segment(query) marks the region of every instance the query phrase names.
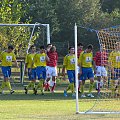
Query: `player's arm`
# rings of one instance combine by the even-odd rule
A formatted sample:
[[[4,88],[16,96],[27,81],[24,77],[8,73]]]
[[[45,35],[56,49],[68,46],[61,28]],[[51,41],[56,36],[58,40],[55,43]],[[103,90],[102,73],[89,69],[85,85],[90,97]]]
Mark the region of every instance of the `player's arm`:
[[[78,60],[78,65],[80,69],[80,74],[82,74],[82,62],[83,56],[83,52],[81,52],[81,53]]]
[[[46,55],[46,61],[50,61],[50,60],[47,54]]]
[[[13,60],[17,68],[19,68],[19,66],[15,56],[15,54],[13,54]]]

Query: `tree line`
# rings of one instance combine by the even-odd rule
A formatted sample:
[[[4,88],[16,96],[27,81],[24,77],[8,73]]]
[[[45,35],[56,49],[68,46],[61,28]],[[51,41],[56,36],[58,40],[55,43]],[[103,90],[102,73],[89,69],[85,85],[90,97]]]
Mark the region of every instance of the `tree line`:
[[[46,23],[50,24],[51,38],[51,42],[55,44],[58,48],[58,52],[65,54],[67,53],[60,52],[63,50],[67,52],[67,47],[71,45],[74,45],[74,25],[76,22],[78,26],[84,26],[84,27],[98,30],[104,28],[117,25],[120,23],[120,4],[119,0],[1,0],[0,3],[0,23],[34,23],[38,22],[39,23],[46,24]],[[20,51],[18,46],[21,46],[21,50],[22,49],[26,50],[28,42],[31,32],[32,28],[24,27],[0,27],[0,45],[5,48],[7,45],[12,43],[16,48],[16,52]],[[78,41],[81,42],[86,45],[87,44],[91,43],[98,48],[98,41],[95,33],[94,33],[80,27],[78,29]],[[40,44],[46,45],[46,32],[45,28],[41,27],[42,28],[36,28],[35,33],[32,39],[32,43],[30,44],[34,43],[39,46]]]

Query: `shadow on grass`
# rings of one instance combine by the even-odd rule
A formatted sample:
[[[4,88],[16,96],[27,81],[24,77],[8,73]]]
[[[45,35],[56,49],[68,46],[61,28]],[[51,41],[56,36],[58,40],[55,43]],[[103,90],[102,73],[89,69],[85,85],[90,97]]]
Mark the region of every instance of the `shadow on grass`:
[[[36,95],[32,94],[32,90],[29,94],[24,94],[22,90],[22,93],[21,91],[17,91],[13,94],[12,95],[7,92],[4,93],[6,94],[1,94],[0,96],[0,100],[42,100],[40,101],[44,100],[45,101],[46,100],[47,101],[51,100],[49,101],[62,100],[75,100],[75,97],[72,97],[72,94],[70,93],[69,92],[67,97],[64,97],[63,92],[61,91],[56,91],[56,93],[53,93],[47,92],[43,95],[42,96],[39,92],[38,95]],[[95,97],[96,98],[87,98],[89,97],[86,98],[81,98],[83,99],[92,99],[96,100],[97,97],[94,93]],[[80,93],[79,95],[79,99],[81,99],[80,97]]]

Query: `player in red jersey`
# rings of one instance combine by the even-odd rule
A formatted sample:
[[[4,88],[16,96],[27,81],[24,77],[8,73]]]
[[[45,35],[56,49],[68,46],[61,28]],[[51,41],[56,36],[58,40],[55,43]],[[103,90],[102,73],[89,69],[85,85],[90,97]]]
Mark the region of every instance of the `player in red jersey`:
[[[52,76],[51,90],[51,92],[54,92],[55,87],[56,83],[57,69],[57,67],[58,55],[56,51],[56,47],[54,46],[53,45],[50,49],[50,50],[47,54],[49,58],[49,61],[47,61],[46,74],[47,80],[46,81],[48,82]]]
[[[79,60],[80,53],[83,51],[83,44],[82,43],[78,43],[77,46],[77,56]],[[79,82],[78,89],[78,93],[80,93],[80,83],[81,85],[80,76],[80,69],[78,65],[78,78]]]
[[[51,79],[48,83],[47,80],[44,84],[44,90],[46,91],[50,91],[50,85]],[[50,44],[47,44],[46,53],[48,54],[52,46],[51,42]]]
[[[95,73],[97,77],[97,85],[96,90],[98,90],[98,95],[100,92],[100,87],[104,86],[103,85],[107,80],[107,73],[106,68],[105,68],[108,63],[108,53],[106,51],[105,46],[102,46],[102,50],[97,52],[96,53],[94,59],[96,67]],[[103,80],[103,81],[100,80],[104,79]]]

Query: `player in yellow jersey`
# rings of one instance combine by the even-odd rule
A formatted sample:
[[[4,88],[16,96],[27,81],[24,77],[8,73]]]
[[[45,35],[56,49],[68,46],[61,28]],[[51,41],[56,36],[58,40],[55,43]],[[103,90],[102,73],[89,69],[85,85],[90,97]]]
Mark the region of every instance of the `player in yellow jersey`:
[[[62,73],[64,77],[65,75],[65,70],[66,68],[68,77],[69,81],[69,84],[66,90],[64,90],[64,96],[67,97],[67,91],[70,90],[71,90],[73,98],[74,97],[75,97],[74,85],[75,81],[75,51],[74,47],[70,47],[69,50],[69,54],[68,54],[64,57],[63,66]]]
[[[26,68],[28,68],[28,76],[30,81],[28,85],[24,88],[25,92],[26,95],[28,93],[28,89],[30,88],[34,89],[33,90],[34,93],[36,79],[36,66],[37,65],[33,64],[33,59],[36,53],[36,51],[35,53],[36,49],[34,45],[33,44],[30,48],[30,52],[31,53],[27,54],[25,62],[25,74],[26,72]]]
[[[2,72],[4,77],[4,81],[2,81],[2,84],[0,88],[1,90],[1,94],[2,92],[2,91],[6,86],[9,90],[11,95],[12,94],[14,93],[14,90],[12,90],[11,85],[9,79],[11,75],[11,73],[12,61],[14,61],[17,67],[19,67],[17,62],[16,59],[15,54],[13,52],[13,48],[14,50],[13,46],[10,45],[10,47],[9,45],[7,50],[2,52],[0,56],[0,60],[3,62],[1,64],[2,68]]]
[[[40,46],[40,52],[38,53],[34,56],[34,60],[33,61],[36,66],[37,77],[38,77],[39,82],[37,86],[35,88],[35,94],[37,94],[37,90],[40,88],[42,95],[44,95],[43,87],[45,79],[46,79],[46,62],[49,58],[48,59],[46,52],[45,54],[45,50],[44,46]]]
[[[110,53],[109,57],[108,61],[109,60],[110,67],[111,67],[112,74],[111,87],[112,95],[114,98],[116,89],[118,89],[118,95],[120,95],[120,42],[117,42],[115,48],[115,50]]]
[[[81,53],[79,58],[78,63],[80,67],[80,71],[81,77],[80,75],[80,80],[82,80],[81,91],[82,94],[81,97],[86,97],[84,93],[84,90],[85,80],[90,79],[90,84],[88,97],[94,97],[91,92],[93,88],[94,79],[93,68],[91,67],[93,67],[92,63],[93,59],[93,55],[92,51],[93,47],[92,45],[88,45],[86,50],[82,52]]]

